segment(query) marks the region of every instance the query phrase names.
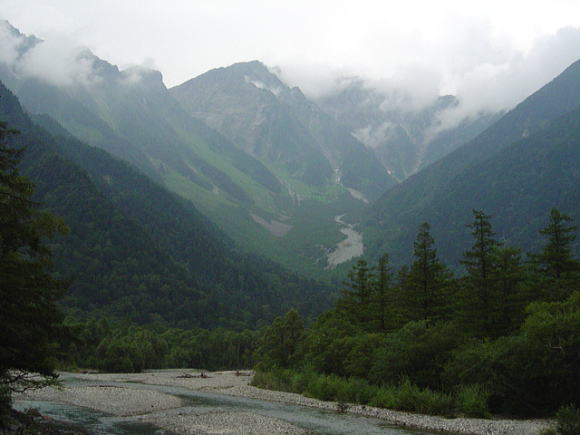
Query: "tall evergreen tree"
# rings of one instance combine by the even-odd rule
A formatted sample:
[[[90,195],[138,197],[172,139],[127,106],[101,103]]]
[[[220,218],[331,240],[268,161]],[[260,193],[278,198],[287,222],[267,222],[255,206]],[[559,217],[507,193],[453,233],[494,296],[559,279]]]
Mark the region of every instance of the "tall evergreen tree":
[[[545,298],[551,300],[560,300],[568,296],[574,288],[578,288],[578,280],[580,276],[580,261],[574,258],[572,251],[572,245],[576,238],[577,225],[570,225],[572,218],[556,209],[551,210],[548,226],[538,231],[548,239],[542,253],[530,256],[543,278],[541,291],[545,293]]]
[[[347,279],[341,292],[341,295],[337,302],[337,310],[341,313],[351,322],[359,326],[367,326],[372,319],[372,313],[371,302],[373,274],[368,265],[367,261],[361,259],[356,263],[348,274]]]
[[[463,281],[460,315],[462,321],[477,337],[496,337],[496,323],[498,315],[498,303],[496,283],[496,251],[502,244],[495,239],[491,223],[491,217],[480,210],[473,210],[474,221],[468,225],[474,238],[474,242],[470,250],[466,251],[461,262],[466,268],[467,274]]]
[[[498,309],[498,315],[496,328],[502,335],[506,335],[516,330],[520,325],[523,320],[524,314],[524,310],[527,300],[523,285],[526,278],[526,274],[519,249],[504,247],[496,248],[495,254],[494,283],[497,289],[496,294]]]
[[[395,299],[392,273],[390,267],[388,254],[383,254],[379,259],[376,268],[376,273],[371,284],[372,297],[371,304],[371,309],[376,322],[376,330],[382,332],[396,328],[399,322],[399,318],[397,306]]]
[[[0,122],[0,321],[2,325],[0,332],[0,386],[5,389],[26,388],[42,384],[53,375],[53,343],[60,330],[61,316],[55,304],[65,289],[65,284],[51,276],[50,251],[45,242],[47,238],[66,231],[65,223],[45,212],[39,211],[31,198],[34,187],[30,180],[20,175],[17,166],[22,152],[8,147],[7,137],[15,132],[8,129],[5,123]],[[44,380],[36,381],[27,376],[32,372],[37,372],[45,376]]]
[[[446,297],[451,285],[451,274],[443,263],[438,258],[434,240],[430,233],[430,227],[428,223],[423,223],[420,227],[414,245],[414,254],[415,260],[411,266],[405,280],[403,291],[406,306],[411,320],[425,320],[427,325],[432,325],[435,321],[444,317],[447,304]]]

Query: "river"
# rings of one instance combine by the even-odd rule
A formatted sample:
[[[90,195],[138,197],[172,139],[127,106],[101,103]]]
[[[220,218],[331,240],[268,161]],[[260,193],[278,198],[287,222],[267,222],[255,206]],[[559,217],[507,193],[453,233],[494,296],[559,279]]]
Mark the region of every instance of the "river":
[[[58,420],[76,424],[91,434],[117,434],[124,435],[133,434],[160,435],[174,433],[155,427],[151,422],[177,418],[184,415],[195,415],[197,419],[207,415],[219,413],[225,415],[235,414],[254,415],[280,420],[302,429],[309,434],[386,434],[394,435],[413,434],[427,434],[427,432],[410,431],[386,424],[382,420],[307,407],[225,395],[201,391],[193,391],[183,387],[159,385],[149,385],[132,382],[107,382],[106,385],[129,389],[152,390],[180,398],[184,406],[132,417],[120,417],[77,406],[34,400],[16,400],[14,404],[17,409],[37,408],[42,414]],[[225,429],[216,426],[214,430],[193,433],[223,433],[250,434],[255,432],[250,428]],[[64,386],[79,386],[86,382],[68,376],[63,381]]]
[[[333,269],[338,265],[356,257],[362,256],[364,251],[363,236],[362,234],[354,230],[354,225],[348,223],[343,220],[344,214],[340,215],[336,215],[334,219],[337,224],[341,226],[340,232],[346,236],[346,239],[338,243],[336,247],[327,257],[327,264],[326,269]]]

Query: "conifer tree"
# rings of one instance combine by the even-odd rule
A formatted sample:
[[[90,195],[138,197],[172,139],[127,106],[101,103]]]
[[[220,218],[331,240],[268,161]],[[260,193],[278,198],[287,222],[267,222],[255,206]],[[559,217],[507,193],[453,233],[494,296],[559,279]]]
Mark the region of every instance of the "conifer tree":
[[[494,237],[491,222],[491,217],[480,210],[473,210],[474,221],[468,226],[475,241],[470,250],[464,252],[464,257],[461,262],[466,268],[467,274],[463,281],[460,315],[462,322],[478,337],[494,337],[496,330],[496,322],[499,310],[496,283],[496,250],[502,245]]]
[[[60,330],[61,316],[55,304],[65,289],[65,284],[51,276],[50,252],[45,243],[46,238],[65,232],[66,228],[60,220],[45,212],[39,211],[31,199],[33,184],[25,177],[20,175],[17,166],[22,152],[11,148],[7,144],[8,136],[15,133],[7,128],[6,123],[0,122],[0,319],[2,326],[0,330],[0,386],[4,389],[28,388],[43,384],[53,375],[52,354],[55,339]],[[33,380],[27,375],[32,372],[37,372],[47,377],[40,381]]]
[[[373,274],[368,265],[367,261],[360,259],[353,267],[349,273],[342,290],[341,295],[337,302],[337,310],[345,316],[352,323],[362,327],[367,325],[372,319],[372,310],[371,303]]]
[[[566,224],[573,220],[567,215],[562,213],[556,209],[552,209],[550,215],[550,220],[548,225],[539,231],[542,235],[547,236],[548,241],[543,250],[536,258],[542,269],[546,274],[558,279],[568,272],[577,272],[580,268],[579,262],[573,258],[572,251],[572,244],[576,238],[575,232],[578,226]]]
[[[372,309],[377,325],[377,330],[383,332],[392,329],[397,326],[398,320],[397,311],[394,299],[394,290],[392,281],[392,273],[389,264],[389,258],[388,254],[383,254],[379,259],[376,268],[376,274],[372,283]]]
[[[451,274],[438,258],[434,240],[430,233],[430,227],[428,223],[423,223],[420,227],[414,245],[414,254],[415,260],[411,266],[405,280],[403,291],[408,312],[411,320],[425,320],[427,325],[431,325],[436,321],[445,317],[445,311],[447,303],[446,299],[451,283]]]
[[[517,329],[520,325],[524,316],[524,309],[526,302],[526,296],[522,286],[526,278],[526,274],[519,249],[506,247],[496,248],[495,256],[494,283],[497,289],[496,293],[498,309],[498,315],[496,328],[502,335],[506,335]]]
[[[554,300],[560,300],[568,296],[575,287],[578,288],[578,280],[580,277],[580,262],[574,258],[572,251],[572,245],[576,238],[575,233],[578,227],[569,223],[573,220],[567,215],[562,213],[556,209],[552,209],[550,213],[549,224],[538,232],[547,238],[547,242],[542,252],[531,257],[537,268],[544,279],[541,284],[544,288],[540,289],[545,295],[545,299]]]

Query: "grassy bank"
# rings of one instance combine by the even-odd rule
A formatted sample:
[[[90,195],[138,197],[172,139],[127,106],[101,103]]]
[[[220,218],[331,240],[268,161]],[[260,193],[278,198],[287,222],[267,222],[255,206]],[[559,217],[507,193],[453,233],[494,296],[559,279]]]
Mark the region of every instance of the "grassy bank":
[[[407,380],[402,381],[398,386],[391,386],[381,387],[369,384],[366,380],[354,377],[344,378],[334,375],[327,375],[309,371],[300,372],[286,369],[279,369],[270,371],[257,371],[252,382],[254,386],[267,389],[298,393],[312,398],[343,403],[353,403],[391,409],[431,415],[481,417],[490,417],[487,405],[488,395],[484,389],[476,385],[466,386],[455,392],[445,393],[420,388]]]

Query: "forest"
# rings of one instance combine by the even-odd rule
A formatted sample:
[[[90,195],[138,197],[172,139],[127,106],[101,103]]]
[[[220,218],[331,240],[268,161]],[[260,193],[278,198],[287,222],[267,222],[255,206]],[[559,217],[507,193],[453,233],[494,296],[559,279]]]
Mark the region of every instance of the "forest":
[[[534,417],[551,416],[557,411],[578,416],[580,375],[578,368],[580,352],[580,293],[579,288],[580,264],[571,251],[576,229],[568,216],[553,208],[546,225],[540,232],[546,241],[542,251],[525,256],[519,249],[503,245],[494,234],[491,217],[480,210],[473,210],[473,221],[469,225],[474,242],[464,253],[461,263],[465,273],[456,275],[438,259],[436,248],[427,223],[421,224],[414,245],[412,263],[395,272],[389,266],[389,257],[385,253],[374,267],[361,259],[351,270],[334,307],[323,314],[311,325],[305,325],[297,311],[290,311],[262,332],[255,355],[256,371],[255,386],[296,392],[325,400],[369,405],[430,414],[489,417],[493,414]]]
[[[420,225],[413,247],[413,261],[395,271],[385,253],[374,266],[360,259],[349,273],[332,307],[313,320],[293,308],[267,325],[250,320],[233,322],[219,318],[219,305],[198,305],[200,316],[209,308],[215,310],[211,328],[196,326],[195,312],[179,302],[191,289],[185,265],[156,250],[158,243],[147,238],[127,217],[132,209],[120,213],[95,189],[89,177],[52,151],[51,137],[28,133],[23,139],[39,139],[25,151],[9,147],[16,132],[2,122],[0,131],[1,207],[2,343],[0,367],[2,413],[9,408],[11,391],[55,382],[55,369],[130,372],[169,367],[193,367],[206,370],[256,368],[254,386],[291,391],[344,404],[356,403],[431,414],[485,417],[500,415],[544,417],[556,412],[578,416],[580,329],[580,264],[572,251],[577,227],[568,215],[552,208],[545,226],[538,230],[545,241],[541,251],[527,254],[502,242],[493,231],[492,218],[481,210],[473,210],[473,220],[468,225],[472,240],[459,265],[449,266],[440,261],[428,222]],[[108,297],[119,298],[112,275],[103,281],[112,292],[98,292],[94,285],[81,287],[67,271],[67,264],[85,264],[88,275],[101,276],[100,269],[111,267],[106,258],[125,261],[122,250],[114,255],[108,238],[127,241],[127,253],[140,244],[144,250],[131,253],[133,273],[114,264],[118,279],[139,290],[112,309],[106,309]],[[92,255],[74,247],[81,227],[96,229]],[[55,167],[63,169],[57,176],[74,180],[56,187],[46,183]],[[251,316],[264,319],[272,315],[271,306],[257,303]],[[64,207],[63,197],[84,203],[95,202],[92,208]],[[284,275],[274,268],[268,279],[275,285]],[[20,173],[19,162],[25,171],[40,181],[37,186]],[[44,375],[40,381],[23,376],[13,370]],[[187,312],[187,322],[177,322],[172,314]],[[300,280],[288,273],[287,289]],[[48,212],[39,207],[38,197],[51,206]],[[328,302],[331,293],[321,292],[319,298]],[[87,222],[86,210],[97,210]],[[248,313],[237,313],[238,319],[250,318]],[[149,293],[144,284],[161,290]],[[245,265],[238,262],[233,270],[240,271]],[[66,290],[76,286],[73,299]],[[146,316],[136,307],[147,306]],[[171,203],[180,214],[178,201]],[[49,212],[65,215],[64,220]]]
[[[493,414],[533,417],[550,416],[562,407],[580,405],[577,389],[580,380],[578,368],[580,317],[580,264],[571,250],[577,228],[567,215],[553,208],[541,232],[545,240],[543,251],[526,255],[516,248],[505,246],[494,235],[491,217],[479,210],[473,210],[473,221],[469,226],[473,240],[462,261],[465,272],[458,276],[440,261],[427,223],[420,225],[414,246],[412,263],[396,271],[391,268],[386,254],[373,266],[360,259],[349,274],[333,307],[308,324],[294,308],[259,331],[208,330],[167,328],[160,323],[139,326],[128,321],[76,320],[70,317],[64,321],[72,339],[62,346],[60,364],[70,369],[91,368],[107,371],[137,371],[154,368],[193,367],[211,370],[256,367],[255,386],[296,392],[320,399],[362,404],[431,414],[489,417]]]
[[[574,257],[572,246],[577,228],[568,216],[553,208],[546,226],[539,230],[545,241],[542,252],[525,255],[517,248],[505,246],[494,234],[491,217],[480,210],[473,210],[473,221],[468,225],[473,241],[460,262],[464,272],[458,276],[439,259],[428,222],[420,226],[414,244],[412,263],[394,271],[385,253],[374,266],[361,259],[352,268],[333,306],[308,325],[294,308],[259,330],[183,328],[172,327],[159,315],[138,324],[129,317],[57,306],[70,283],[54,274],[48,240],[66,236],[68,229],[63,220],[39,209],[32,199],[34,185],[17,170],[23,152],[6,146],[6,138],[15,134],[5,123],[0,124],[1,203],[2,343],[0,363],[0,416],[9,414],[12,391],[55,383],[55,369],[130,372],[169,367],[192,367],[209,370],[255,368],[254,386],[290,391],[343,404],[357,403],[429,414],[488,417],[493,414],[542,417],[557,414],[578,421],[580,331],[580,262]],[[45,376],[39,380],[26,375],[35,371]]]

